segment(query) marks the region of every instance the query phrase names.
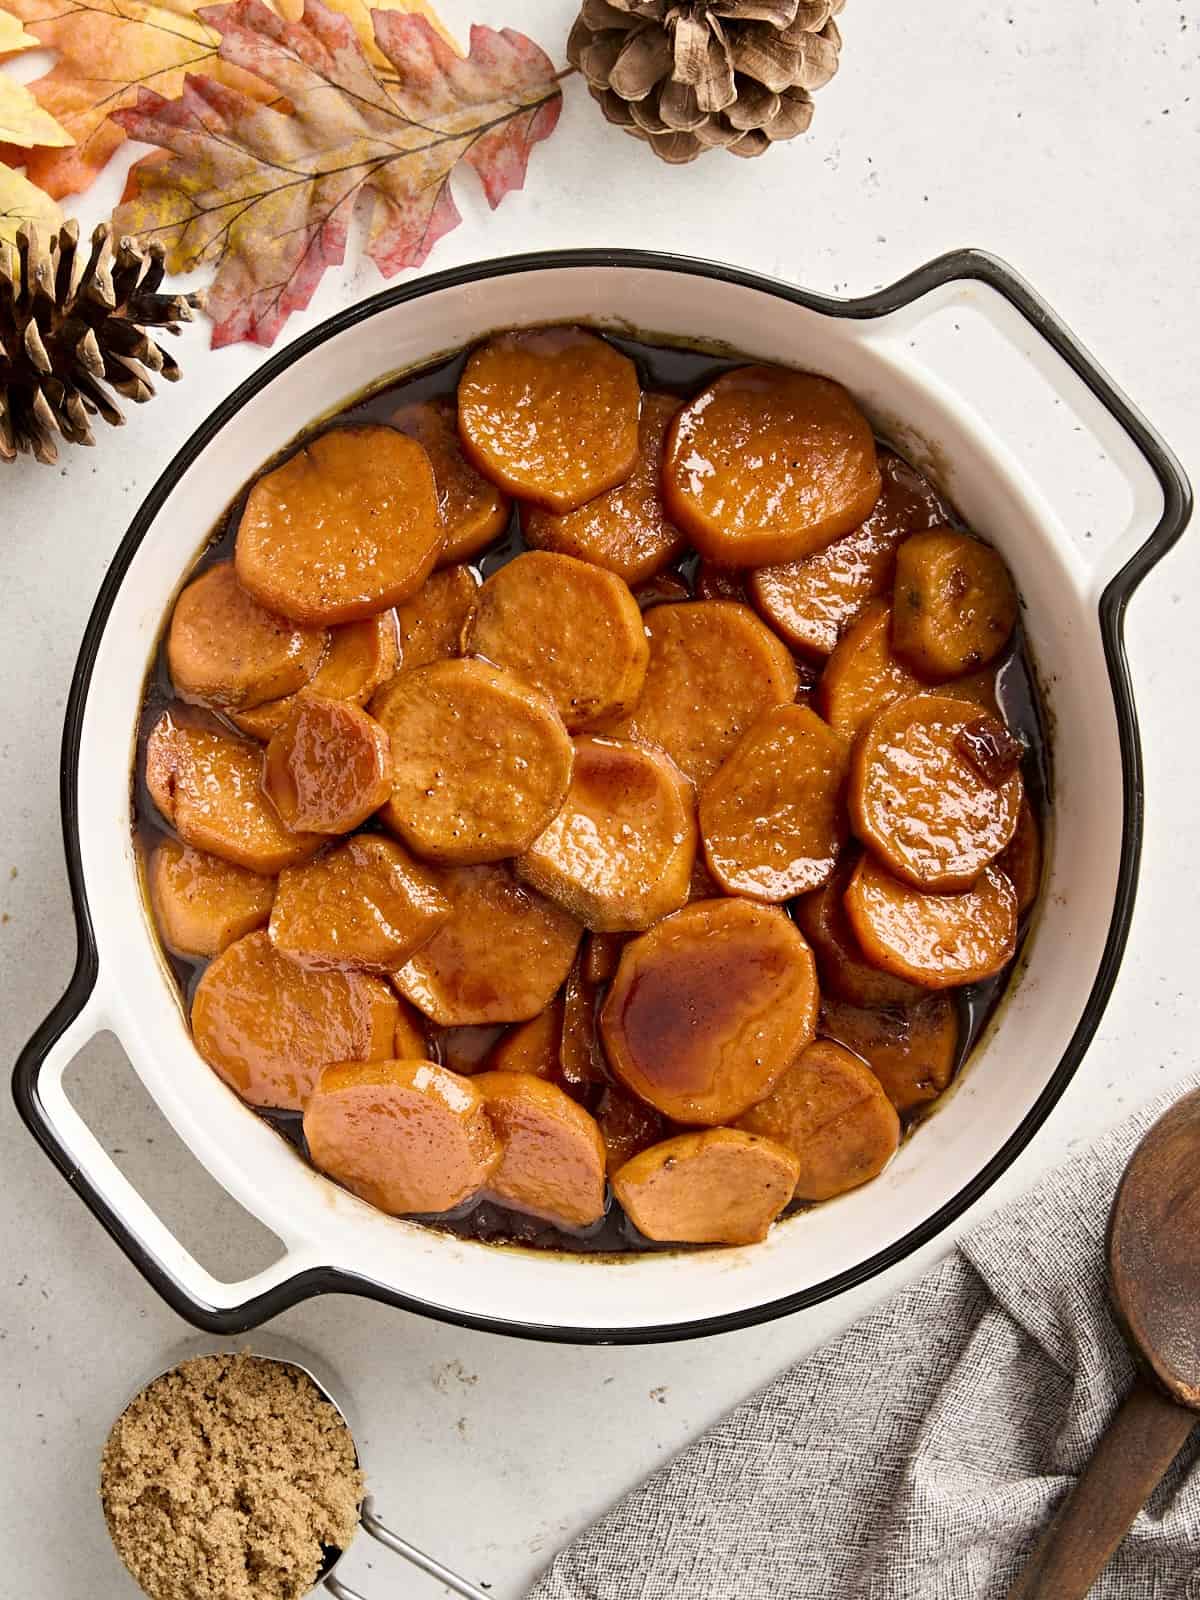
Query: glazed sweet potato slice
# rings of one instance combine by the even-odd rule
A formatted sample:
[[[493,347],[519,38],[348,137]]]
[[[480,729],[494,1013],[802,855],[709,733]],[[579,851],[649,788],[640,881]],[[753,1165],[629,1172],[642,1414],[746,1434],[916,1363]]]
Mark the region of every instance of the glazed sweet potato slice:
[[[335,427],[317,436],[251,487],[236,534],[235,560],[238,579],[262,605],[286,617],[312,624],[344,623],[379,613],[415,592],[434,565],[444,541],[433,470],[422,446],[394,429],[380,426]]]
[[[430,1058],[429,1042],[426,1035],[424,1019],[416,1009],[397,996],[397,1015],[391,1056],[397,1060],[417,1060]]]
[[[482,473],[511,494],[563,515],[628,479],[638,461],[640,393],[635,365],[602,338],[578,328],[516,330],[495,336],[471,354],[458,387],[458,424],[465,454]]]
[[[626,939],[623,935],[593,932],[586,936],[584,950],[584,975],[589,982],[596,984],[609,982],[615,974]]]
[[[807,706],[774,706],[753,723],[731,755],[701,791],[699,810],[701,836],[708,869],[725,891],[769,902],[781,902],[818,887],[831,876],[846,835],[844,801],[851,746]]]
[[[1006,645],[1016,623],[1018,608],[1016,592],[1005,562],[994,549],[967,534],[944,528],[913,535],[898,550],[893,605],[892,640],[896,653],[926,681],[939,681],[972,671],[992,660]]]
[[[947,894],[967,889],[1013,838],[1024,791],[1019,771],[1007,762],[997,772],[976,752],[975,739],[989,756],[1007,736],[1002,724],[953,698],[918,694],[885,707],[872,718],[854,747],[847,798],[854,832],[893,874],[920,888]]]
[[[470,1080],[480,1091],[502,1150],[500,1161],[487,1180],[487,1191],[503,1204],[567,1228],[582,1229],[600,1220],[605,1211],[605,1147],[594,1118],[553,1083],[523,1073],[489,1071]]]
[[[628,711],[637,700],[645,677],[649,650],[642,615],[627,585],[611,572],[564,555],[532,550],[516,557],[488,578],[479,591],[477,608],[463,638],[464,651],[482,656],[541,689],[553,702],[572,733]]]
[[[267,922],[275,893],[275,879],[252,872],[174,839],[165,838],[154,847],[147,864],[147,881],[158,930],[167,949],[187,958],[208,958],[216,955],[234,941]]]
[[[637,463],[625,482],[568,513],[559,515],[536,506],[523,505],[521,515],[524,538],[531,547],[574,557],[608,569],[630,585],[642,583],[680,556],[685,548],[685,538],[667,517],[662,503],[660,485],[664,444],[668,426],[679,406],[677,397],[649,392],[642,397]]]
[[[746,574],[741,570],[702,559],[697,566],[693,582],[693,596],[699,600],[729,600],[744,604],[749,603],[745,580]]]
[[[610,932],[643,930],[685,904],[696,847],[695,803],[692,787],[664,752],[623,742],[583,736],[574,740],[575,756],[568,794],[557,816],[515,864],[519,876],[558,903],[589,929]]]
[[[386,974],[408,961],[450,917],[450,906],[427,871],[393,840],[365,834],[345,841],[306,864],[281,872],[268,930],[275,948],[297,962],[316,967],[343,967]]]
[[[317,670],[328,645],[325,628],[303,626],[264,609],[239,583],[231,560],[210,566],[181,592],[173,610],[166,640],[167,666],[177,694],[183,699],[229,710],[251,706],[292,693],[308,682]]]
[[[276,951],[266,931],[260,929],[233,943],[208,966],[195,990],[191,1011],[192,1037],[201,1055],[243,1100],[256,1107],[302,1110],[323,1067],[337,1060],[379,1061],[391,1056],[398,1014],[397,998],[386,981],[361,972],[310,971]]]
[[[837,1043],[819,1039],[809,1046],[768,1095],[738,1120],[738,1128],[768,1137],[792,1152],[800,1166],[794,1197],[804,1201],[823,1201],[861,1185],[879,1175],[898,1149],[900,1130],[898,1115],[874,1073],[859,1058]]]
[[[396,612],[390,609],[375,616],[327,630],[329,643],[318,669],[306,687],[311,693],[363,706],[377,687],[393,675],[399,663],[399,654]],[[266,742],[284,724],[295,703],[296,695],[289,695],[234,714],[232,719],[242,731]]]
[[[1016,829],[1010,843],[998,858],[996,864],[1012,882],[1016,894],[1018,915],[1023,916],[1031,909],[1039,894],[1042,874],[1042,850],[1040,830],[1036,816],[1027,795],[1022,797]]]
[[[897,699],[919,692],[924,686],[893,654],[890,641],[891,609],[882,602],[871,602],[833,650],[817,684],[816,706],[831,727],[847,738],[853,738],[876,711]]]
[[[263,761],[263,790],[288,828],[330,835],[350,832],[390,799],[392,787],[391,748],[387,732],[367,712],[347,701],[334,700],[309,692],[298,695],[284,723],[269,741]]]
[[[391,417],[392,425],[421,444],[430,458],[446,540],[439,559],[443,562],[464,562],[494,541],[507,527],[511,510],[508,497],[475,469],[463,454],[457,423],[457,407],[452,400],[442,398],[402,405]]]
[[[883,489],[874,508],[861,526],[801,560],[759,568],[747,576],[750,599],[765,619],[791,647],[815,658],[827,657],[872,600],[891,593],[898,545],[907,534],[941,525],[945,513],[935,492],[923,477],[893,452],[881,450],[878,457]]]
[[[559,1045],[558,1082],[576,1099],[590,1105],[594,1103],[596,1087],[609,1083],[610,1077],[599,1033],[597,1013],[598,986],[586,978],[582,960],[576,959],[563,988],[562,1030]]]
[[[826,997],[821,1005],[820,1034],[839,1043],[868,1064],[895,1109],[902,1117],[937,1098],[951,1082],[958,1055],[959,1023],[954,997],[945,993],[934,993],[913,1004],[872,1009],[859,1007]]]
[[[643,616],[651,650],[643,690],[630,715],[610,720],[595,730],[609,737],[659,746],[696,785],[704,783],[730,754],[747,728],[768,707],[793,701],[797,687],[796,667],[788,651],[748,607],[725,601],[659,605]]]
[[[559,1078],[560,1051],[563,1023],[563,998],[559,994],[536,1016],[507,1030],[495,1043],[487,1059],[488,1067],[500,1071],[523,1073],[553,1081]]]
[[[283,868],[310,858],[324,841],[320,835],[289,830],[281,820],[261,789],[262,752],[259,747],[205,724],[191,722],[177,712],[168,710],[160,717],[148,739],[145,761],[146,786],[157,809],[184,842],[261,875],[274,876]]]
[[[829,379],[776,367],[750,366],[726,372],[679,412],[669,434],[663,480],[664,499],[669,514],[704,557],[733,567],[755,567],[798,559],[863,523],[879,497],[881,482],[871,426],[847,391]]]
[[[435,882],[451,906],[451,916],[414,958],[393,975],[398,990],[430,1019],[443,1026],[479,1025],[529,1020],[547,1007],[570,970],[583,929],[556,905],[519,883],[505,864],[442,869],[434,873]]]
[[[662,572],[638,585],[632,590],[642,612],[659,605],[686,602],[692,598],[688,585],[674,573]]]
[[[930,894],[890,875],[868,855],[861,860],[846,891],[845,906],[854,931],[870,961],[897,976],[927,988],[943,988],[981,981],[1002,971],[1016,952],[1017,898],[1009,878],[989,865],[967,892],[956,894]]]
[[[406,670],[460,655],[463,634],[475,614],[479,589],[469,566],[459,564],[441,568],[428,578],[417,593],[397,608],[401,647],[401,666]]]
[[[663,1139],[667,1130],[664,1120],[658,1112],[617,1085],[610,1084],[605,1087],[594,1114],[606,1150],[606,1169],[610,1177],[634,1156]]]
[[[448,1212],[471,1198],[490,1179],[500,1158],[500,1149],[480,1092],[473,1082],[425,1059],[330,1064],[321,1075],[304,1110],[304,1134],[313,1165],[365,1201],[392,1216]]]
[[[373,699],[371,709],[391,738],[393,788],[382,817],[389,828],[422,857],[439,863],[463,865],[503,859],[527,849],[557,813],[567,793],[574,751],[563,723],[545,696],[508,672],[481,660],[452,660],[397,674]]]
[[[695,902],[627,944],[601,1013],[602,1040],[613,1071],[627,1088],[670,1118],[685,1123],[713,1125],[732,1120],[767,1093],[814,1036],[817,1008],[817,981],[811,950],[793,923],[778,909],[738,899]]]
[[[846,915],[843,898],[859,857],[856,850],[843,856],[828,884],[796,901],[792,914],[813,949],[823,993],[862,1007],[905,1005],[921,999],[923,990],[869,964]]]
[[[679,1135],[648,1148],[632,1158],[612,1176],[613,1192],[636,1227],[648,1238],[661,1242],[739,1245],[763,1241],[771,1224],[790,1201],[800,1169],[794,1154],[773,1140],[739,1129],[723,1127]]]

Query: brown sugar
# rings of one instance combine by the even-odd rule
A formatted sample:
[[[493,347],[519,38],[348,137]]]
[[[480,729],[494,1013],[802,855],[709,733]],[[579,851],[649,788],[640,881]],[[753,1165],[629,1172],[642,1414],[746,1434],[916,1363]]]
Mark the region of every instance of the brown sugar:
[[[100,1498],[117,1553],[151,1600],[297,1600],[313,1588],[330,1547],[346,1548],[356,1530],[364,1483],[348,1426],[307,1375],[295,1366],[246,1354],[221,1354],[189,1360],[153,1381],[135,1398],[113,1426],[102,1456]]]

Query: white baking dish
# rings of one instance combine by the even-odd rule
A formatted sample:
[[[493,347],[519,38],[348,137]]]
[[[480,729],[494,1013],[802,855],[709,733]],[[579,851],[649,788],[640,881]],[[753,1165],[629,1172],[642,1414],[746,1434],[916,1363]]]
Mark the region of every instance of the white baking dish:
[[[14,1080],[18,1105],[34,1134],[136,1264],[182,1315],[213,1331],[239,1331],[316,1292],[356,1292],[473,1326],[579,1342],[667,1339],[743,1326],[801,1307],[859,1282],[927,1240],[983,1192],[1033,1134],[1073,1073],[1101,1015],[1125,942],[1136,878],[1142,807],[1137,731],[1121,647],[1122,608],[1138,580],[1185,528],[1191,505],[1188,483],[1169,451],[1059,322],[1006,267],[972,251],[944,257],[866,301],[831,301],[721,266],[643,253],[582,251],[501,260],[426,278],[368,300],[283,349],[216,411],[171,464],[136,517],[108,575],[85,637],[66,718],[62,802],[81,951],[71,988],[25,1049]],[[490,1247],[382,1216],[315,1173],[263,1122],[237,1100],[195,1054],[143,906],[130,833],[130,760],[144,674],[171,597],[207,534],[242,484],[309,422],[380,380],[509,325],[581,319],[655,334],[724,342],[736,351],[830,374],[850,387],[884,434],[915,453],[974,527],[1002,550],[1023,595],[1027,635],[1049,702],[1054,791],[1048,879],[1024,970],[957,1088],[876,1183],[775,1227],[765,1245],[608,1261]],[[188,1254],[121,1175],[63,1095],[62,1069],[99,1029],[112,1029],[172,1126],[221,1184],[281,1239],[285,1252],[271,1268],[242,1282],[219,1283]],[[1039,375],[1047,410],[1066,405],[1107,463],[1128,481],[1129,513],[1116,540],[1095,550],[1057,518],[1018,446],[983,424],[975,402],[1003,390],[1010,360]],[[967,380],[948,381],[936,351],[957,350],[973,342]]]

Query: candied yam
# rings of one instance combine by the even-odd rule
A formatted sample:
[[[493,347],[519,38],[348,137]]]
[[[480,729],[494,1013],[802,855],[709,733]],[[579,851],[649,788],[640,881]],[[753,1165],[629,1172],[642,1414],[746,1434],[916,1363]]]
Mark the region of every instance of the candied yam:
[[[923,990],[869,964],[848,919],[843,902],[845,892],[858,860],[858,851],[843,857],[826,886],[797,900],[792,912],[814,952],[823,994],[831,994],[840,999],[863,1007],[907,1004],[921,999]]]
[[[712,1125],[731,1120],[765,1095],[814,1035],[818,995],[811,950],[792,922],[776,908],[734,899],[695,902],[627,944],[600,1016],[603,1041],[612,1070],[627,1088],[670,1118],[685,1123]]]
[[[586,936],[584,948],[584,975],[589,982],[597,984],[608,982],[615,974],[621,952],[626,941],[625,936],[619,934],[591,932]]]
[[[431,1214],[452,1210],[474,1196],[490,1178],[500,1159],[500,1148],[481,1094],[472,1082],[435,1063],[422,1059],[330,1064],[321,1075],[304,1110],[304,1134],[313,1165],[365,1201],[390,1215]]]
[[[710,873],[702,851],[698,851],[691,875],[688,896],[688,903],[703,900],[720,898],[724,892],[721,885],[717,883]]]
[[[391,1056],[398,1060],[418,1060],[430,1057],[429,1043],[424,1026],[424,1020],[414,1007],[397,997],[397,1015]]]
[[[282,953],[308,966],[353,968],[385,974],[408,961],[449,917],[451,908],[428,872],[392,840],[363,834],[343,842],[307,864],[282,871],[268,929],[273,945]]]
[[[561,719],[543,695],[511,674],[482,660],[440,661],[396,676],[378,692],[371,710],[390,736],[393,772],[392,794],[382,812],[384,822],[418,855],[443,864],[467,865],[503,859],[525,850],[555,816],[567,793],[574,751]]]
[[[925,686],[896,659],[890,645],[891,611],[883,602],[872,602],[833,650],[819,680],[816,693],[817,707],[830,726],[847,738],[853,738],[876,711],[892,701],[916,693]]]
[[[609,737],[657,746],[665,751],[685,775],[700,785],[715,772],[756,717],[770,706],[793,701],[798,687],[795,664],[784,646],[749,608],[727,600],[659,605],[643,616],[651,648],[642,694],[628,716],[612,720],[595,730]]]
[[[577,327],[511,331],[495,336],[471,353],[458,386],[458,425],[465,454],[482,473],[510,493],[562,515],[628,479],[638,460],[640,393],[635,365],[604,340]]]
[[[515,864],[520,877],[563,906],[587,928],[604,932],[639,931],[685,904],[696,847],[693,788],[662,751],[586,736],[575,739],[575,756],[568,794],[557,816]]]
[[[751,602],[791,647],[817,657],[827,657],[870,601],[891,592],[899,542],[910,533],[938,526],[945,516],[938,497],[923,476],[890,450],[879,451],[882,491],[873,511],[859,527],[801,560],[762,567],[748,575]]]
[[[691,593],[686,583],[674,574],[663,572],[640,584],[633,590],[634,596],[643,612],[658,605],[685,602],[691,599]]]
[[[488,1066],[496,1070],[525,1073],[552,1081],[559,1079],[560,1051],[563,1027],[563,998],[559,994],[536,1016],[507,1030],[496,1042],[487,1059]]]
[[[645,677],[649,648],[641,613],[627,585],[612,573],[568,556],[533,550],[517,556],[489,577],[479,590],[476,611],[463,636],[464,651],[482,656],[542,690],[554,703],[569,731],[579,731],[607,717],[624,715],[637,700]]]
[[[1017,897],[1009,879],[995,867],[988,866],[969,890],[956,894],[928,894],[890,875],[869,856],[863,856],[846,891],[845,908],[859,941],[870,962],[917,985],[935,989],[977,982],[1000,973],[1016,953]]]
[[[317,436],[252,485],[235,535],[235,560],[238,579],[262,605],[287,617],[313,624],[344,623],[380,613],[416,591],[435,563],[444,541],[433,472],[423,447],[394,429],[381,426],[336,427]]]
[[[507,496],[474,469],[463,453],[457,425],[457,407],[453,401],[442,398],[402,405],[390,419],[393,426],[422,445],[428,456],[433,470],[445,539],[439,562],[464,562],[499,537],[508,524],[511,506]]]
[[[318,670],[306,686],[309,692],[363,706],[378,686],[392,676],[398,667],[399,657],[396,612],[390,609],[375,616],[329,629],[329,643]],[[232,718],[241,731],[266,742],[284,724],[295,703],[296,695],[289,695],[234,714]]]
[[[519,1072],[489,1071],[471,1080],[479,1089],[502,1149],[501,1160],[487,1180],[487,1192],[505,1205],[567,1228],[585,1228],[600,1220],[606,1205],[605,1146],[593,1117],[553,1083]]]
[[[318,834],[291,831],[281,820],[261,789],[262,754],[258,747],[216,728],[183,720],[177,712],[167,711],[160,717],[148,739],[145,760],[145,782],[155,806],[184,842],[257,873],[272,877],[283,868],[310,858],[324,841]]]
[[[400,641],[400,665],[406,670],[458,656],[464,631],[474,615],[479,591],[474,575],[468,566],[460,564],[441,568],[428,578],[417,593],[397,608]]]
[[[663,1139],[667,1126],[658,1112],[618,1086],[609,1084],[605,1089],[594,1114],[606,1150],[606,1169],[610,1177],[634,1156]]]
[[[1009,641],[1018,616],[1017,594],[1005,563],[994,549],[969,535],[945,527],[912,536],[901,545],[897,554],[891,639],[897,655],[920,676],[932,682],[975,671],[995,657]]]
[[[547,1007],[570,970],[582,932],[578,924],[556,905],[519,883],[505,864],[438,869],[432,876],[451,906],[451,917],[393,978],[401,993],[434,1022],[443,1026],[478,1025],[529,1020]]]
[[[534,505],[521,506],[522,530],[528,546],[582,559],[609,570],[630,585],[644,582],[683,553],[686,540],[667,518],[661,499],[660,484],[665,434],[680,403],[675,396],[649,393],[642,396],[637,463],[625,482],[568,513],[558,515]]]
[[[729,600],[744,604],[748,603],[744,571],[705,560],[701,560],[697,567],[693,583],[694,597],[699,600]]]
[[[957,1062],[959,1026],[957,1008],[952,994],[934,993],[913,1004],[876,1009],[863,1008],[825,997],[822,1004],[819,1033],[844,1046],[867,1063],[901,1117],[938,1097],[950,1083]]]
[[[583,971],[582,963],[578,958],[572,967],[563,990],[562,1028],[559,1046],[559,1065],[558,1078],[562,1086],[577,1099],[587,1102],[594,1098],[593,1086],[607,1083],[610,1078],[599,1035],[597,1013],[598,986],[589,981]]]
[[[998,858],[996,864],[1012,882],[1016,894],[1018,915],[1023,917],[1031,908],[1039,895],[1042,873],[1042,848],[1040,830],[1036,816],[1027,796],[1023,795],[1013,838]]]
[[[147,864],[147,882],[158,930],[165,946],[174,953],[189,958],[214,957],[235,940],[267,923],[275,893],[275,881],[168,837],[156,844]]]
[[[327,635],[323,628],[302,626],[266,610],[239,583],[231,560],[216,563],[187,585],[179,596],[172,613],[166,641],[167,666],[177,694],[185,700],[232,709],[248,707],[292,693],[308,682],[317,670],[326,649]]]
[[[753,567],[796,559],[822,547],[864,522],[879,497],[881,482],[871,427],[846,389],[828,379],[777,367],[750,366],[726,372],[678,413],[668,438],[662,491],[668,512],[705,558],[730,566]]]
[[[287,827],[328,835],[351,832],[388,800],[391,794],[391,748],[387,732],[366,711],[350,703],[306,692],[298,695],[284,723],[268,742],[263,763],[262,788]]]
[[[646,1237],[660,1242],[739,1245],[760,1242],[790,1199],[800,1170],[794,1154],[773,1140],[739,1129],[721,1127],[680,1135],[654,1145],[632,1158],[612,1176],[613,1192],[634,1224]]]
[[[210,964],[198,983],[191,1006],[192,1037],[201,1056],[242,1099],[253,1106],[301,1111],[322,1069],[333,1060],[377,1061],[387,1059],[392,1052],[398,1015],[397,998],[387,983],[366,973],[308,970],[276,951],[265,930],[260,929],[233,943]]]
[[[856,742],[851,763],[848,799],[853,830],[893,874],[920,888],[946,893],[967,889],[1014,836],[1023,792],[1021,777],[1015,770],[997,786],[986,780],[964,749],[964,736],[985,724],[1003,738],[1003,726],[954,698],[919,694],[891,704],[878,711]]]
[[[504,1025],[494,1024],[485,1026],[470,1025],[439,1030],[437,1038],[438,1060],[451,1070],[466,1076],[472,1076],[490,1065],[491,1052],[505,1031]]]
[[[777,903],[818,887],[831,876],[846,835],[844,803],[850,745],[806,706],[790,705],[770,708],[748,730],[732,754],[702,789],[699,808],[700,830],[708,869],[726,892]]]
[[[800,1166],[794,1197],[802,1201],[824,1201],[877,1177],[897,1151],[900,1135],[899,1119],[878,1078],[857,1056],[833,1041],[818,1040],[808,1047],[766,1098],[745,1112],[736,1125],[746,1131],[766,1136],[792,1152]]]

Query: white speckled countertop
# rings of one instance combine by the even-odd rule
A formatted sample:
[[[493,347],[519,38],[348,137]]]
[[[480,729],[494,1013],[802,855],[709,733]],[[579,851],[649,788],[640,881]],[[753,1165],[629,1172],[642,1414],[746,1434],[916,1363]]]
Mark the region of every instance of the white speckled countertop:
[[[535,152],[527,188],[489,218],[473,182],[457,185],[465,224],[435,249],[432,268],[527,248],[634,244],[724,258],[830,292],[865,293],[951,246],[981,245],[1008,259],[1037,286],[1157,424],[1196,476],[1200,469],[1197,393],[1200,136],[1200,12],[1194,6],[1066,0],[1036,9],[971,0],[955,7],[848,0],[842,73],[819,98],[811,136],[752,163],[715,154],[687,169],[668,169],[601,121],[577,82],[570,86],[560,133]],[[405,1534],[504,1597],[515,1597],[560,1543],[737,1399],[946,1249],[948,1238],[852,1296],[759,1330],[676,1346],[604,1351],[533,1345],[452,1329],[361,1301],[336,1298],[303,1306],[275,1324],[338,1366],[365,1419],[359,1438],[383,1510]],[[66,983],[75,949],[55,804],[61,715],[80,635],[107,562],[140,498],[197,421],[262,358],[249,346],[210,354],[202,324],[183,341],[184,379],[92,452],[65,453],[60,469],[0,468],[0,805],[0,1057],[8,1063]],[[94,1491],[97,1448],[128,1393],[186,1334],[42,1158],[6,1103],[0,1111],[0,1381],[6,1402],[0,1461],[0,1531],[9,1591],[36,1600],[133,1600],[135,1589],[109,1550]],[[982,1206],[993,1206],[1194,1064],[1200,1004],[1194,875],[1200,874],[1200,632],[1191,608],[1200,592],[1200,535],[1193,533],[1151,576],[1131,606],[1127,638],[1145,745],[1148,823],[1140,897],[1125,965],[1097,1041],[1050,1121]],[[116,1050],[97,1045],[77,1065],[74,1094],[112,1150],[208,1267],[232,1275],[268,1259],[270,1241],[213,1188],[148,1104]],[[462,34],[471,18],[524,28],[560,56],[574,0],[444,0],[443,15]],[[370,1596],[443,1592],[359,1544],[344,1575]],[[288,337],[381,285],[367,265],[328,276],[309,313],[291,320]]]

